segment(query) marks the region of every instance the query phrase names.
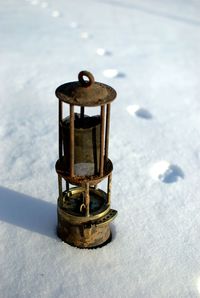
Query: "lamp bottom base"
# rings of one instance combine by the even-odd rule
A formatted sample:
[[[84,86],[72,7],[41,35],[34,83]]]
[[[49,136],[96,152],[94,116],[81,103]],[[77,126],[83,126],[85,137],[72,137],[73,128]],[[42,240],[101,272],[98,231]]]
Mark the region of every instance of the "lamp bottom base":
[[[111,241],[112,236],[109,224],[105,224],[101,226],[90,225],[84,224],[77,225],[73,225],[68,222],[60,222],[58,219],[57,233],[58,237],[65,242],[73,246],[80,248],[96,248],[101,247],[105,245]]]

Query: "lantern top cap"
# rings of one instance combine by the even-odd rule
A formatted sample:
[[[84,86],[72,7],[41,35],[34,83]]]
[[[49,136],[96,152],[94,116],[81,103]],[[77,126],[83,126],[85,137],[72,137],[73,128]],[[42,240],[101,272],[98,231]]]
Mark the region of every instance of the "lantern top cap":
[[[90,72],[86,71],[81,71],[78,75],[78,81],[63,84],[56,89],[56,96],[62,101],[69,104],[80,106],[86,106],[90,107],[95,106],[99,106],[110,103],[116,98],[117,94],[115,90],[111,87],[103,83],[95,82],[94,76]],[[88,77],[88,80],[85,80],[84,77]]]

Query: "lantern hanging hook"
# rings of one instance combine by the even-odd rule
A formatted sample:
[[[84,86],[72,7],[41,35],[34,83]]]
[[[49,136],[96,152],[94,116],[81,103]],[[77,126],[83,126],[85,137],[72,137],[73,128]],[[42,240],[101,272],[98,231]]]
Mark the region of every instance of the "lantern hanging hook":
[[[88,87],[92,85],[93,84],[95,80],[94,81],[94,76],[88,71],[81,71],[78,76],[79,81],[82,86],[84,87]],[[84,76],[88,78],[88,81],[84,80]]]

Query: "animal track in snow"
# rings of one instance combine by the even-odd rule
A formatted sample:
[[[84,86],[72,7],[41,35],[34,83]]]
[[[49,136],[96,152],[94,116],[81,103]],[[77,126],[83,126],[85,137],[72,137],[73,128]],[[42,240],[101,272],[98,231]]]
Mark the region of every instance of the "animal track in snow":
[[[168,163],[170,162],[163,160],[156,163],[151,167],[149,172],[151,177],[155,180],[162,181],[160,182],[167,183],[172,183],[177,182],[180,178],[182,179],[184,178],[184,174],[181,168],[176,165]]]
[[[100,56],[110,56],[111,54],[111,52],[103,48],[98,48],[96,51],[96,53]]]
[[[30,2],[32,3],[30,4],[34,5],[38,5],[39,1],[38,0],[34,0]]]
[[[197,281],[197,289],[200,295],[200,276]]]
[[[120,78],[125,77],[125,74],[116,69],[107,69],[103,71],[103,75],[108,78]]]
[[[151,119],[152,117],[152,115],[147,109],[143,108],[138,105],[131,105],[126,108],[128,112],[131,116],[137,116],[141,118],[147,119]]]
[[[88,39],[92,37],[92,35],[90,33],[86,32],[82,32],[80,36],[82,39]]]
[[[0,138],[5,136],[6,135],[5,130],[2,125],[1,127],[0,125]]]
[[[56,18],[59,17],[60,17],[60,12],[58,10],[54,10],[52,13],[52,17]]]
[[[42,2],[41,5],[42,8],[47,8],[48,7],[48,3],[46,2]]]
[[[73,21],[74,22],[72,22],[68,25],[73,29],[79,28],[77,27],[79,26],[78,23]]]

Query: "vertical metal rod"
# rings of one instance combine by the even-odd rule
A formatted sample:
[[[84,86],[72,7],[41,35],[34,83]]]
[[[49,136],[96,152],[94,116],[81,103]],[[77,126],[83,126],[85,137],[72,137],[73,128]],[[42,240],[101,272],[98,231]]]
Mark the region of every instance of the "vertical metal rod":
[[[58,183],[59,195],[59,199],[60,205],[62,208],[63,204],[63,199],[62,184],[62,178],[59,174],[58,177]]]
[[[61,125],[63,117],[63,104],[61,100],[59,100],[59,105],[58,109],[59,109],[58,115],[59,113],[58,118],[58,124],[59,128],[58,126],[59,132],[59,159],[61,159],[62,155],[62,133],[61,129],[62,127]]]
[[[66,181],[66,191],[69,191],[69,183],[70,182]]]
[[[84,108],[85,107],[81,106],[81,113],[80,111],[81,116],[81,120],[85,119],[84,118]]]
[[[70,176],[73,177],[74,175],[74,105],[70,104]]]
[[[108,177],[107,192],[107,204],[110,205],[111,199],[111,195],[112,181],[112,173],[110,173],[110,175]]]
[[[107,104],[106,119],[106,130],[105,145],[105,161],[107,161],[108,157],[109,144],[109,140],[110,126],[110,113],[111,105],[109,104]]]
[[[90,214],[90,208],[89,210],[90,202],[89,187],[89,183],[87,182],[85,186],[86,191],[85,194],[85,200],[86,212],[86,216],[89,216]]]
[[[101,108],[101,134],[100,151],[100,176],[103,176],[104,168],[104,143],[105,131],[104,133],[105,129],[105,105],[102,105]]]

